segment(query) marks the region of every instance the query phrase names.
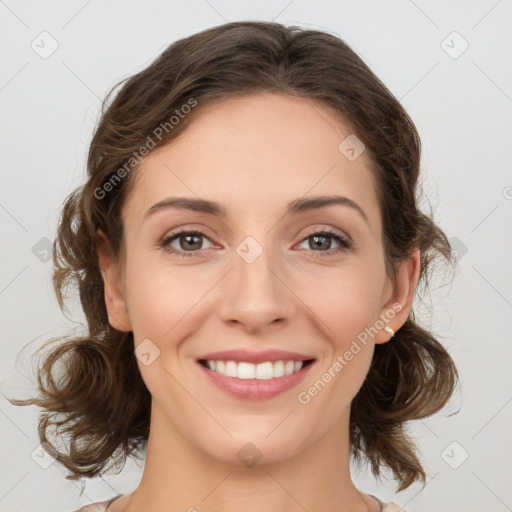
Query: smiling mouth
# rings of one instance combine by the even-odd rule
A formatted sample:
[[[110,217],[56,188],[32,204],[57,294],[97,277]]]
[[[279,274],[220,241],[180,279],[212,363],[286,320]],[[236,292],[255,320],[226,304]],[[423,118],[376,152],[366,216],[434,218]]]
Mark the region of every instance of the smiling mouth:
[[[234,361],[212,360],[201,359],[197,362],[209,370],[227,377],[231,377],[246,380],[267,380],[284,377],[299,372],[305,367],[312,363],[315,359],[310,359],[302,361],[285,360],[271,361],[267,361],[257,364],[242,361],[238,362]]]

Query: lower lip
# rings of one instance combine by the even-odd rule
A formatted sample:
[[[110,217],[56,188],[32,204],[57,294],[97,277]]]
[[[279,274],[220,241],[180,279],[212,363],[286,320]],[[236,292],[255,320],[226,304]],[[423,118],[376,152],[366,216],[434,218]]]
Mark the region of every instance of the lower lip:
[[[269,379],[241,379],[233,377],[228,377],[205,367],[200,363],[196,362],[199,366],[211,383],[229,395],[239,398],[254,400],[260,400],[269,399],[285,392],[297,386],[304,378],[314,364],[314,361],[297,372],[281,377]]]

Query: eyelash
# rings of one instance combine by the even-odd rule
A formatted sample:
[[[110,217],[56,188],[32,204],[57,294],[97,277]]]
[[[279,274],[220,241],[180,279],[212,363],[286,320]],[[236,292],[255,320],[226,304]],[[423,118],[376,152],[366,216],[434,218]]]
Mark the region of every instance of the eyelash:
[[[328,236],[334,238],[340,245],[340,247],[326,251],[319,251],[309,250],[316,257],[327,257],[342,252],[349,251],[352,247],[352,243],[349,238],[331,230],[327,229],[328,230],[312,230],[299,242],[301,243],[314,235]],[[204,232],[198,231],[181,230],[164,238],[160,244],[161,247],[167,252],[175,255],[179,257],[193,257],[201,255],[201,250],[193,251],[181,251],[171,248],[169,244],[176,239],[185,234],[202,236],[209,239]]]

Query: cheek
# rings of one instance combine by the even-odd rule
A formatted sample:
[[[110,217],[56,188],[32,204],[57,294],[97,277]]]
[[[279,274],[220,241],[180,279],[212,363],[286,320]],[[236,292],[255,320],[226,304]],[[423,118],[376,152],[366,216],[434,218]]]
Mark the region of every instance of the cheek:
[[[374,344],[370,328],[373,324],[379,307],[379,295],[374,281],[369,273],[359,275],[354,271],[339,279],[326,280],[323,284],[322,293],[315,294],[312,309],[319,320],[317,324],[322,333],[320,337],[324,339],[323,350],[324,357],[320,362],[318,372],[302,386],[298,398],[300,404],[307,406],[312,418],[322,416],[327,425],[334,423],[343,415],[360,389],[368,373],[374,351]]]
[[[319,321],[318,323],[325,335],[335,346],[337,350],[345,350],[345,346],[360,333],[373,324],[379,313],[381,302],[382,291],[384,284],[383,271],[375,262],[374,265],[348,265],[338,268],[320,269],[308,275],[307,279],[302,278],[296,282],[297,294],[309,308]]]
[[[327,272],[316,272],[312,279],[308,279],[310,286],[302,286],[298,294],[310,308],[312,312],[310,318],[314,319],[324,341],[325,355],[320,367],[321,377],[317,387],[322,396],[318,403],[329,402],[336,405],[332,411],[334,416],[346,407],[358,391],[367,375],[372,359],[374,347],[373,337],[375,333],[371,328],[378,317],[381,304],[381,295],[385,280],[383,270],[375,264],[366,266],[348,266]],[[323,392],[323,385],[329,389]],[[317,391],[311,389],[313,395]]]
[[[211,276],[201,272],[198,267],[172,269],[160,263],[148,260],[146,263],[133,261],[131,267],[127,266],[127,305],[136,341],[144,337],[163,339],[171,332],[182,329],[182,324],[186,324],[188,317],[193,317],[193,311],[216,281]]]

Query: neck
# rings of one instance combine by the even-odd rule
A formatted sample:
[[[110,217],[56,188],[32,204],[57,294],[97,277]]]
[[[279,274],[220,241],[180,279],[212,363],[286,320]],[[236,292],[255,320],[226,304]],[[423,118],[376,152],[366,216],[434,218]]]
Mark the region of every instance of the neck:
[[[214,459],[184,437],[172,426],[161,409],[153,401],[150,433],[143,476],[137,489],[116,508],[114,504],[108,509],[114,512],[136,512],[144,510],[180,510],[191,512],[218,510],[225,512],[258,512],[262,510],[269,512],[302,512],[306,510],[348,512],[365,512],[379,510],[374,501],[357,490],[352,481],[350,471],[349,440],[349,410],[320,440],[288,459],[277,463],[263,465],[263,459],[252,466],[233,465]]]

